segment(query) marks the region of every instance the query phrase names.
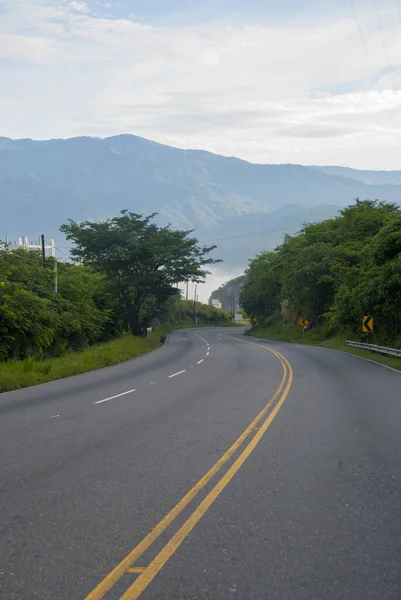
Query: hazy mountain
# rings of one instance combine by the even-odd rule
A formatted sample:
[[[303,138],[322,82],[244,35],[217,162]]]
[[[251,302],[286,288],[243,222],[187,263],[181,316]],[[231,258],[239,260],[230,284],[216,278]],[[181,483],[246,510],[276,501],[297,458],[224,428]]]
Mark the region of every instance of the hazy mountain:
[[[37,238],[42,232],[64,244],[57,228],[67,220],[100,219],[116,215],[120,209],[125,208],[141,213],[157,212],[160,224],[169,222],[175,227],[194,229],[201,240],[217,240],[219,254],[230,265],[245,266],[249,258],[262,248],[273,248],[282,238],[283,230],[293,233],[306,221],[316,221],[333,216],[339,208],[351,203],[357,197],[399,201],[401,197],[401,172],[394,172],[386,178],[383,172],[357,171],[333,167],[306,167],[294,165],[260,165],[196,150],[181,150],[129,135],[122,135],[103,139],[83,137],[64,140],[41,141],[0,139],[0,203],[1,213],[0,238],[26,235]]]
[[[358,170],[347,167],[327,166],[320,167],[318,166],[314,168],[331,175],[341,176],[371,185],[387,185],[385,184],[401,185],[401,171],[380,171]]]
[[[210,295],[209,302],[211,304],[213,300],[219,300],[222,305],[222,309],[227,312],[236,313],[240,311],[239,299],[242,288],[245,284],[247,279],[246,275],[243,275],[230,280],[222,285]]]

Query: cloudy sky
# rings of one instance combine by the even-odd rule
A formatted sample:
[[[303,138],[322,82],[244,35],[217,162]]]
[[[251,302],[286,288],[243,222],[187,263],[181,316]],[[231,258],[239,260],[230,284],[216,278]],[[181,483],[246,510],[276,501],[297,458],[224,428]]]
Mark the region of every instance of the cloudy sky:
[[[131,133],[181,147],[201,148],[258,162],[347,165],[362,168],[401,169],[401,0],[248,0],[35,0],[0,0],[0,136],[44,138],[82,135],[105,136],[121,133]]]

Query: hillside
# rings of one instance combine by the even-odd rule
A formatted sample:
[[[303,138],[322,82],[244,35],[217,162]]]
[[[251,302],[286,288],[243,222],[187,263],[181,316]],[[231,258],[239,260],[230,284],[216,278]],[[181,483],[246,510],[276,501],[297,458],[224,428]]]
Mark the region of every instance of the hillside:
[[[232,279],[221,285],[218,289],[213,291],[208,302],[211,304],[213,300],[218,300],[221,302],[223,310],[229,312],[237,312],[241,309],[239,301],[241,291],[247,279],[246,275],[242,275],[233,279]]]
[[[55,237],[58,245],[65,244],[57,228],[69,218],[76,220],[105,218],[116,215],[123,207],[139,213],[157,212],[159,223],[170,223],[175,227],[194,229],[201,240],[217,240],[219,254],[230,266],[246,266],[248,259],[261,249],[274,247],[282,238],[283,230],[294,233],[304,221],[318,221],[334,216],[339,208],[349,204],[357,197],[399,201],[401,197],[401,175],[397,172],[380,185],[373,175],[369,178],[365,175],[359,180],[345,169],[337,172],[330,168],[306,167],[295,165],[260,165],[196,150],[181,150],[129,135],[121,135],[103,139],[86,137],[43,141],[0,139],[0,179],[1,237],[15,238],[24,235],[37,238],[42,231],[49,237]]]

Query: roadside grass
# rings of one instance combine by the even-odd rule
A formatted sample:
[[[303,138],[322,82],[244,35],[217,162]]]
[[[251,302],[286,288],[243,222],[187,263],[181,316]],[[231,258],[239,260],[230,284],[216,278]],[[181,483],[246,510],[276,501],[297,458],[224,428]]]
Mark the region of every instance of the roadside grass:
[[[0,392],[10,391],[55,380],[60,379],[120,363],[156,349],[162,345],[160,338],[172,329],[168,326],[160,326],[143,339],[134,337],[128,334],[111,341],[91,346],[81,351],[75,352],[69,352],[60,357],[41,360],[31,358],[20,361],[8,361],[0,364]]]
[[[174,330],[189,328],[235,326],[235,323],[209,324],[201,324],[195,325],[192,321],[176,324],[162,325],[156,328],[144,339],[133,337],[130,333],[111,341],[91,346],[81,351],[67,353],[60,357],[50,358],[41,360],[30,358],[20,361],[14,360],[0,363],[0,393],[19,389],[91,371],[108,366],[114,365],[134,358],[161,347],[161,337]]]
[[[301,344],[318,346],[338,350],[369,359],[401,371],[401,358],[382,355],[365,350],[350,347],[346,345],[346,339],[352,339],[352,335],[342,335],[328,336],[327,330],[324,327],[305,331],[304,335],[301,327],[296,325],[277,323],[269,327],[264,328],[256,326],[248,330],[245,335],[253,336],[257,338]]]

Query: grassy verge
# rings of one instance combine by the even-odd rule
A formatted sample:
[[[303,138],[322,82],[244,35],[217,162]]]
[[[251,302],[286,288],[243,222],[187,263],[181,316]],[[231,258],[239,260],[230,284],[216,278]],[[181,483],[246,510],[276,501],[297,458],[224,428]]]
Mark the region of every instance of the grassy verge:
[[[343,351],[355,355],[370,359],[401,371],[401,358],[387,356],[356,348],[352,348],[346,345],[346,339],[353,339],[344,335],[328,336],[324,328],[307,331],[303,335],[301,326],[291,325],[275,324],[270,327],[264,328],[255,327],[247,331],[246,335],[248,335],[262,339],[266,339],[296,343],[301,344],[319,346]]]
[[[125,335],[120,338],[104,343],[91,346],[82,351],[65,353],[62,357],[50,358],[44,360],[28,359],[21,361],[10,361],[0,364],[0,392],[9,391],[75,375],[112,365],[131,359],[155,349],[161,346],[160,337],[169,331],[172,327],[162,326],[148,335],[145,339],[136,338],[131,335]]]
[[[91,346],[79,352],[69,352],[60,357],[41,360],[31,358],[21,361],[11,361],[0,363],[0,392],[10,391],[76,375],[119,363],[136,357],[156,349],[161,346],[160,337],[171,331],[192,327],[213,327],[213,325],[195,325],[192,321],[176,325],[163,325],[152,332],[144,339],[136,338],[129,334],[108,342]],[[234,323],[224,324],[217,325],[217,327],[235,325]]]

